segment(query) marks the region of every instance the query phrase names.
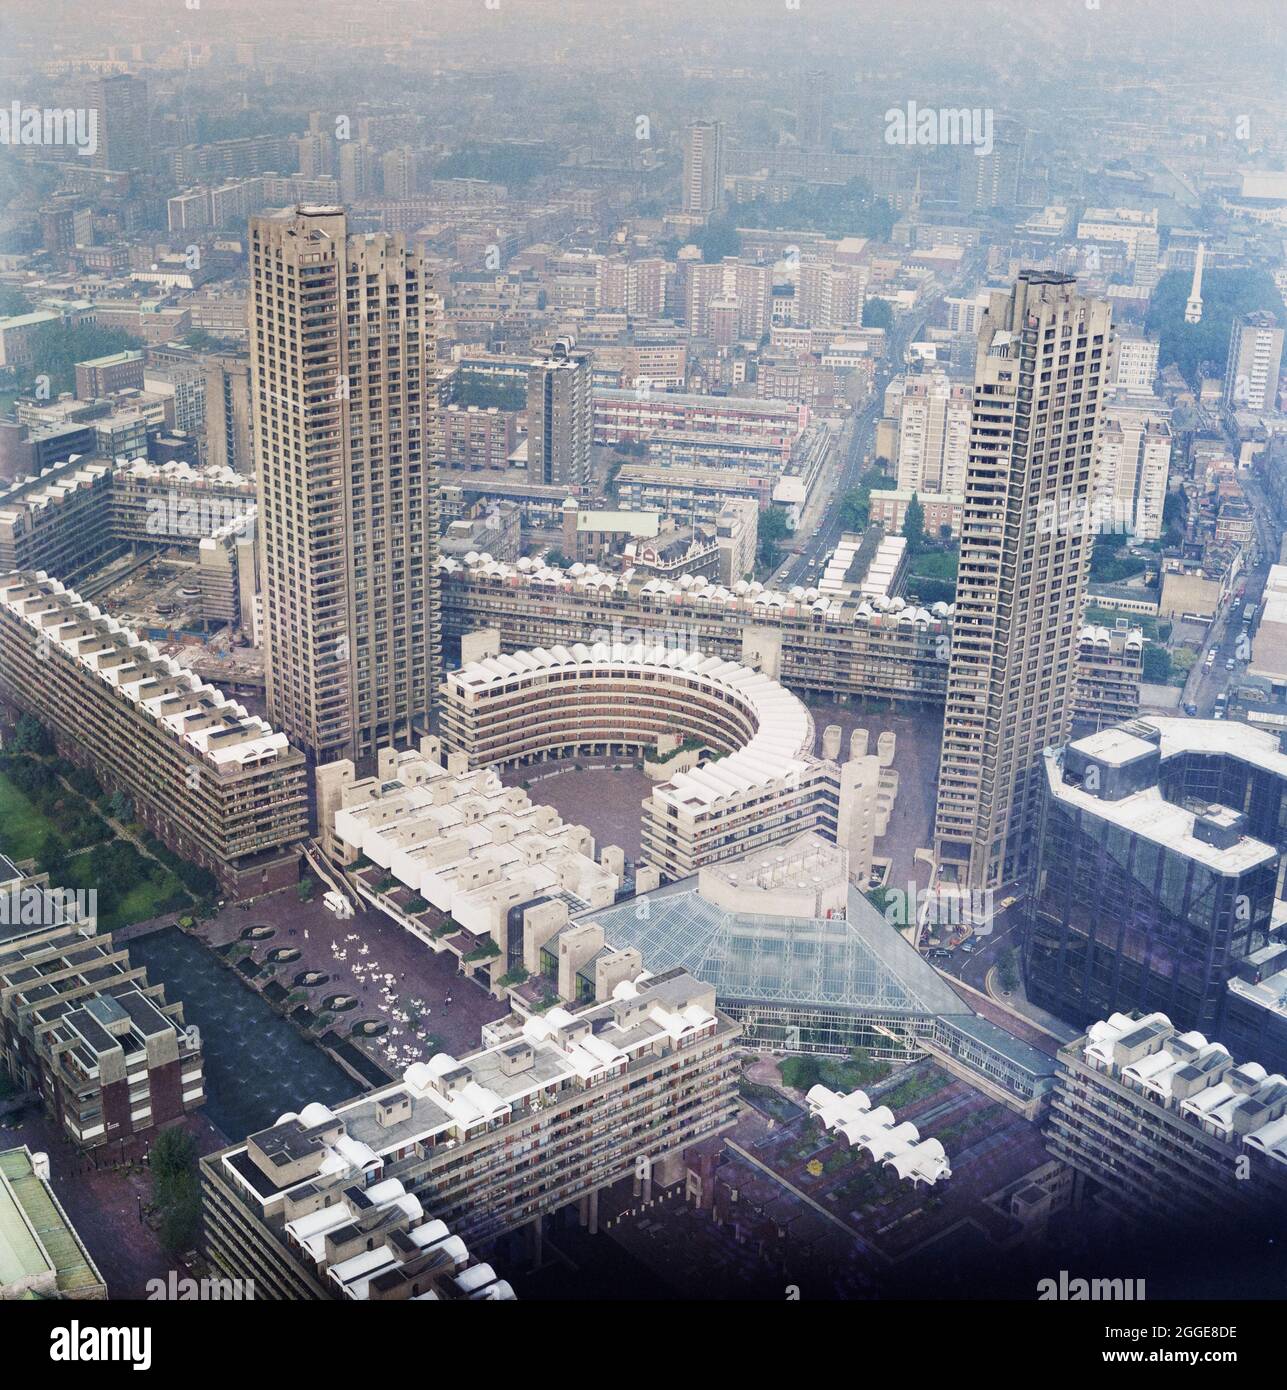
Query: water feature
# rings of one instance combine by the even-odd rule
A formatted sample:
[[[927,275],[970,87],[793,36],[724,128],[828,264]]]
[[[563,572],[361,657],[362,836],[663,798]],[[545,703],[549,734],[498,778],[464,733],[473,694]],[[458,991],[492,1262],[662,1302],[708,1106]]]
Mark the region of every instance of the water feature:
[[[298,1111],[313,1100],[333,1105],[352,1097],[361,1089],[324,1051],[309,1042],[199,942],[175,927],[132,940],[129,949],[132,962],[146,966],[151,983],[164,983],[167,1001],[182,1000],[186,1022],[200,1027],[204,1054],[207,1115],[232,1142],[270,1125],[285,1111]]]

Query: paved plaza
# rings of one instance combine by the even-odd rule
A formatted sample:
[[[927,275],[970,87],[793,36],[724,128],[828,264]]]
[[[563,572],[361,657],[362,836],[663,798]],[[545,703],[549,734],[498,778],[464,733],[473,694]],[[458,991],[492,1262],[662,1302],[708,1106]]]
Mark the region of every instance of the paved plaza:
[[[533,803],[554,807],[565,822],[587,826],[595,838],[596,852],[611,844],[620,847],[631,862],[637,861],[640,854],[642,804],[656,784],[633,765],[622,767],[592,765],[584,760],[567,759],[506,770],[502,778],[506,785],[525,787]]]

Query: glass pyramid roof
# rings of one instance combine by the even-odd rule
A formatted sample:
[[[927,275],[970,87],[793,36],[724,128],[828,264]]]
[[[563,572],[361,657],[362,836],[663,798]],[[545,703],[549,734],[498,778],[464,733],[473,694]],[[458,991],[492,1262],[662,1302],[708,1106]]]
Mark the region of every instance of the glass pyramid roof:
[[[717,997],[731,1001],[780,1003],[815,1008],[835,1008],[928,1016],[970,1013],[969,1007],[859,891],[850,887],[847,919],[764,916],[732,911],[709,903],[698,894],[694,878],[613,907],[584,914],[581,920],[599,922],[611,947],[639,949],[646,968],[655,974],[679,965],[716,989]]]

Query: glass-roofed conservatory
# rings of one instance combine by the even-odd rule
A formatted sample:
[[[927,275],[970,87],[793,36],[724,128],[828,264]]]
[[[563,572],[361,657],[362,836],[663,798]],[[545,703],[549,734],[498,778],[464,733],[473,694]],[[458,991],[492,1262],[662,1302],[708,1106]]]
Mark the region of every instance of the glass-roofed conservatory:
[[[745,1044],[759,1049],[797,1051],[844,1056],[857,1046],[884,1060],[899,1061],[920,1054],[915,1038],[933,1036],[936,1016],[969,1013],[968,1007],[858,890],[849,888],[846,917],[766,916],[726,909],[701,897],[692,878],[670,887],[586,916],[601,924],[613,946],[638,948],[650,971],[660,972],[678,965],[715,987],[720,1007],[743,1024]]]

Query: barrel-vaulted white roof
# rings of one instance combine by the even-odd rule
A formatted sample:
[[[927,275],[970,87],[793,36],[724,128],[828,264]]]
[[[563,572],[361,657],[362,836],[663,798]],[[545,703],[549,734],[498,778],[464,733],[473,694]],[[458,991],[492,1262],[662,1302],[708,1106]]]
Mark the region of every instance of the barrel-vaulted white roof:
[[[739,579],[731,588],[716,584],[702,576],[682,575],[675,579],[651,577],[639,589],[651,602],[685,609],[739,606],[762,614],[766,608],[838,618],[854,598],[846,593],[796,585],[784,591]],[[628,591],[636,571],[628,569],[619,574],[608,574],[593,564],[576,563],[565,569],[526,557],[510,564],[472,550],[462,560],[451,556],[440,557],[437,568],[445,574],[484,579],[507,586],[553,588],[602,597]],[[848,620],[861,626],[873,622],[928,625],[951,619],[955,608],[939,601],[928,608],[910,606],[902,599],[884,593],[864,593],[858,607],[848,614]]]
[[[1235,1064],[1227,1049],[1196,1031],[1184,1032],[1174,1027],[1166,1013],[1156,1012],[1137,1018],[1119,1012],[1090,1025],[1084,1039],[1075,1044],[1091,1067],[1121,1078],[1142,1096],[1200,1126],[1206,1133],[1230,1145],[1241,1145],[1287,1165],[1287,1076],[1269,1072],[1258,1062]]]
[[[951,1171],[942,1143],[934,1138],[922,1140],[916,1126],[908,1121],[896,1124],[892,1113],[886,1105],[871,1110],[869,1097],[859,1089],[845,1096],[819,1084],[811,1088],[805,1097],[811,1113],[821,1120],[825,1128],[843,1134],[849,1145],[866,1151],[877,1161],[894,1170],[900,1179],[909,1179],[916,1185],[924,1182],[932,1185],[941,1178],[951,1178]]]
[[[653,795],[687,805],[715,805],[726,797],[772,781],[798,778],[808,768],[814,741],[813,719],[805,705],[779,683],[764,674],[718,657],[657,645],[610,643],[539,648],[486,658],[450,674],[449,682],[476,693],[517,684],[533,672],[602,669],[605,674],[631,672],[644,681],[649,674],[677,673],[687,677],[695,688],[708,690],[724,706],[731,702],[750,710],[756,729],[749,742],[729,755],[677,774],[654,790]]]
[[[0,580],[0,607],[36,631],[47,643],[136,706],[158,728],[217,767],[230,769],[274,761],[291,750],[288,738],[159,651],[157,647],[47,575],[40,571],[32,575],[14,574]]]

